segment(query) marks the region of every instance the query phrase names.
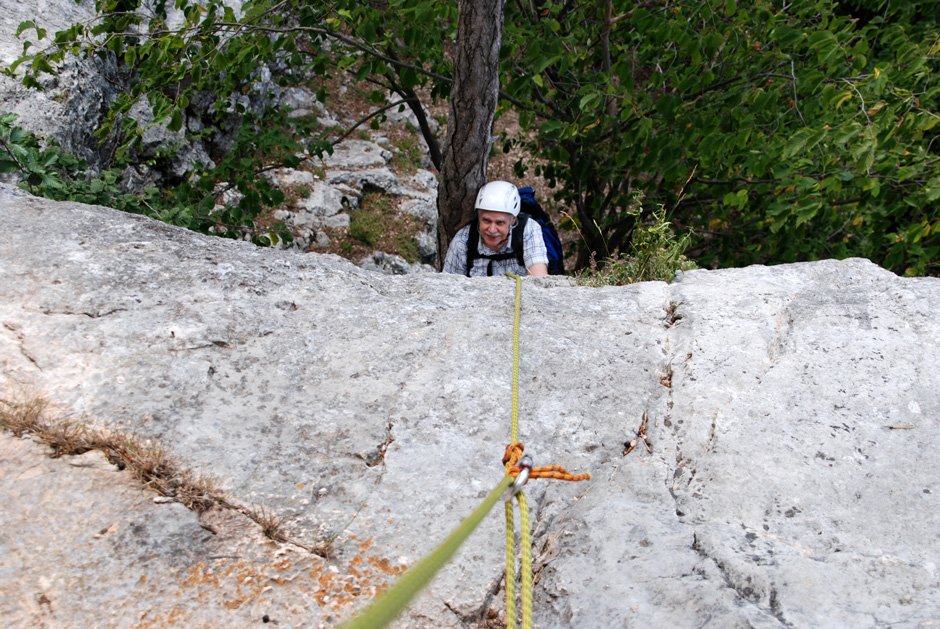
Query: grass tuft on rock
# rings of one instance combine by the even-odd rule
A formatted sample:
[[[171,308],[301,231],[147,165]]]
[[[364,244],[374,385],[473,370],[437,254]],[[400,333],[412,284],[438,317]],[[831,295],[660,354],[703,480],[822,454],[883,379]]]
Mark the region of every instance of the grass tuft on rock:
[[[53,412],[51,403],[43,396],[26,393],[11,399],[0,399],[0,427],[19,437],[28,437],[49,447],[53,458],[82,454],[94,450],[102,451],[110,462],[120,469],[130,471],[142,486],[163,496],[172,498],[200,515],[215,507],[234,510],[244,515],[259,525],[263,534],[274,542],[291,544],[323,557],[329,557],[337,536],[331,536],[312,545],[290,538],[285,529],[285,519],[263,507],[253,508],[232,503],[220,489],[215,479],[198,473],[186,467],[173,458],[168,448],[156,440],[92,425]]]

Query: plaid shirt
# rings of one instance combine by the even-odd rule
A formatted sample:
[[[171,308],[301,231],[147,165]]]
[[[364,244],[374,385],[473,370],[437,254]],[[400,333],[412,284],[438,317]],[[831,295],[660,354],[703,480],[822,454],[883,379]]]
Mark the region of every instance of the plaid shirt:
[[[522,276],[527,275],[527,268],[539,263],[548,264],[548,256],[542,235],[541,227],[536,220],[530,218],[527,222],[523,234],[523,256],[525,267],[520,266],[516,257],[504,260],[491,260],[484,258],[474,259],[471,276],[487,276],[488,265],[492,262],[493,275],[502,275],[507,271]],[[466,275],[467,252],[470,224],[458,231],[448,248],[443,267],[443,272]],[[485,246],[480,238],[477,251],[483,255],[511,252],[512,231],[501,251],[494,251]]]

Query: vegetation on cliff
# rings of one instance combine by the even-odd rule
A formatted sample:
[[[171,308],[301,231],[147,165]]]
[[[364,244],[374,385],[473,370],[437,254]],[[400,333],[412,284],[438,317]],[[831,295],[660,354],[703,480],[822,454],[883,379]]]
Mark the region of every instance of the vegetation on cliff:
[[[507,3],[485,32],[501,52],[478,74],[499,76],[498,115],[510,111],[519,117],[519,132],[502,136],[496,150],[525,151],[515,170],[520,181],[538,174],[552,187],[554,204],[571,212],[563,227],[577,228],[577,267],[588,267],[593,256],[631,252],[633,231],[654,221],[652,211],[663,206],[679,232],[695,234],[688,254],[701,265],[714,267],[862,256],[904,275],[940,273],[940,157],[935,128],[940,118],[938,69],[940,6],[931,0],[857,0],[839,3],[814,0],[698,3],[607,0],[600,2]],[[181,0],[177,17],[162,3],[97,0],[98,20],[55,34],[52,46],[29,48],[10,70],[34,87],[70,54],[109,56],[121,62],[131,80],[102,123],[100,134],[121,136],[117,157],[132,155],[145,127],[131,115],[133,105],[145,98],[155,123],[182,130],[185,117],[209,99],[214,122],[197,133],[233,133],[235,145],[210,168],[197,167],[181,188],[158,195],[174,209],[161,210],[164,219],[207,230],[222,185],[238,189],[242,200],[218,221],[223,225],[251,225],[264,206],[278,203],[278,195],[259,174],[330,150],[331,136],[312,118],[293,118],[265,104],[271,84],[258,80],[261,68],[271,72],[277,85],[313,85],[326,102],[326,77],[341,71],[371,87],[376,111],[364,123],[378,125],[390,107],[410,107],[447,193],[439,208],[445,241],[465,214],[467,191],[448,187],[468,174],[469,163],[485,164],[489,152],[470,140],[473,129],[452,127],[444,147],[432,131],[424,104],[450,98],[452,120],[471,113],[486,121],[492,103],[472,100],[477,83],[454,84],[454,76],[478,70],[474,56],[461,56],[459,13],[483,8],[483,1],[396,0],[375,3],[251,0],[238,14],[218,0],[197,4]],[[460,164],[446,165],[447,146],[468,146]],[[650,202],[638,215],[630,202],[639,190]],[[45,36],[40,24],[26,22],[19,33]],[[480,29],[462,41],[479,44]],[[455,116],[455,102],[470,109]]]

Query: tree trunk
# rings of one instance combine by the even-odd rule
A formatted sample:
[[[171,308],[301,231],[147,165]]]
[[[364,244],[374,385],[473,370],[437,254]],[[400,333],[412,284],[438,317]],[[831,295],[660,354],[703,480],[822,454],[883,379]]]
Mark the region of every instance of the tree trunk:
[[[505,0],[459,0],[458,5],[458,24],[454,63],[454,83],[451,89],[447,136],[444,145],[438,197],[438,269],[442,266],[448,245],[459,228],[473,218],[475,197],[480,187],[486,182],[487,162],[493,140],[492,127],[498,100],[499,74],[499,55],[501,42]]]

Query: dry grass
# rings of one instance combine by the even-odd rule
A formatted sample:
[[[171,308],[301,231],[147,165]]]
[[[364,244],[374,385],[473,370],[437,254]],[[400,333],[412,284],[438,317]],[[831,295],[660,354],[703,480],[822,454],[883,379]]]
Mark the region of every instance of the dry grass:
[[[330,557],[337,535],[331,535],[313,545],[303,543],[289,536],[285,527],[285,519],[263,507],[253,508],[232,503],[218,487],[215,479],[195,472],[181,464],[172,457],[167,447],[155,440],[90,425],[55,412],[48,399],[39,395],[26,393],[11,399],[0,399],[0,427],[19,437],[29,437],[49,447],[53,458],[82,454],[94,450],[102,451],[109,461],[120,469],[130,471],[142,486],[163,496],[169,497],[200,514],[215,507],[234,510],[244,515],[259,525],[263,534],[274,542],[291,544],[323,557]]]
[[[53,458],[83,454],[92,450],[101,450],[109,460],[120,468],[129,470],[144,486],[164,496],[171,497],[198,513],[205,512],[216,504],[217,491],[211,479],[194,473],[181,465],[171,457],[167,448],[156,441],[89,425],[84,422],[53,414],[48,399],[34,395],[24,395],[17,399],[0,402],[0,426],[19,436],[29,435],[49,447]]]
[[[48,400],[39,396],[27,395],[20,399],[0,403],[0,426],[19,437],[23,436],[27,433],[43,431],[49,424],[48,416],[49,406]]]
[[[279,517],[274,513],[262,506],[249,516],[260,526],[264,535],[268,538],[275,542],[284,542],[288,540],[284,527],[285,522],[283,517]]]

